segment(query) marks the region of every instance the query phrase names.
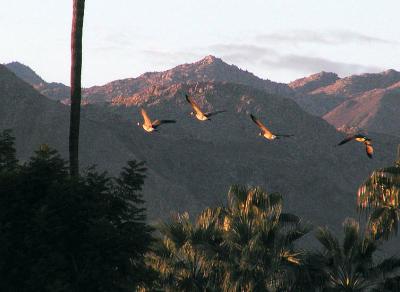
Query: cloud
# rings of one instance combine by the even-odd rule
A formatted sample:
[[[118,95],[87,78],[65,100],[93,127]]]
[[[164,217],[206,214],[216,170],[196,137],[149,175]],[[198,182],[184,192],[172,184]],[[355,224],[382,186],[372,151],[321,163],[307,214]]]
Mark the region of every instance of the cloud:
[[[293,44],[308,43],[322,44],[329,45],[334,45],[347,44],[351,42],[356,43],[365,43],[388,44],[397,44],[400,42],[393,40],[389,40],[367,35],[360,33],[352,31],[332,31],[322,32],[307,30],[296,30],[294,31],[290,31],[283,33],[277,33],[265,34],[256,36],[257,41],[280,43],[289,43]]]
[[[275,50],[265,47],[255,45],[239,44],[216,44],[205,47],[198,47],[185,50],[173,51],[174,50],[169,51],[154,49],[141,50],[141,53],[157,61],[164,63],[169,63],[186,62],[183,60],[191,60],[195,61],[211,54],[233,63],[240,63],[244,64],[257,63],[268,55],[277,56]]]
[[[374,66],[365,65],[335,61],[323,58],[316,57],[312,57],[297,55],[284,55],[274,60],[263,60],[262,64],[270,68],[291,70],[301,72],[318,72],[323,71],[334,72],[341,76],[345,76],[353,74],[359,74],[369,72],[378,72],[383,70],[381,68]]]
[[[275,50],[268,47],[249,44],[216,44],[209,47],[210,51],[215,51],[223,53],[238,53],[252,56],[256,58],[263,56],[267,54],[275,55],[277,54]]]
[[[130,35],[128,32],[117,32],[119,33],[107,34],[104,38],[104,42],[113,44],[116,46],[126,47],[127,46],[129,47],[133,45],[134,43],[132,40],[135,36]]]
[[[140,55],[152,66],[160,70],[167,69],[183,63],[189,63],[197,61],[207,55],[212,54],[231,64],[247,69],[264,78],[270,78],[274,75],[282,77],[281,81],[290,76],[306,75],[322,71],[336,72],[340,76],[345,76],[370,72],[378,72],[384,70],[377,66],[334,60],[323,57],[290,52],[282,49],[279,50],[268,45],[259,44],[231,43],[217,43],[208,46],[200,47],[195,47],[177,50],[168,50],[150,46],[146,49],[138,50],[136,56]],[[304,34],[297,39],[329,43],[322,35]],[[122,46],[131,42],[125,37],[120,36],[118,39],[114,39],[113,44]],[[340,35],[341,40],[355,36],[352,34],[344,33]],[[357,36],[365,42],[369,39],[364,36],[359,35]],[[262,76],[268,71],[272,76]]]
[[[142,53],[148,57],[152,58],[155,61],[157,61],[165,63],[175,64],[180,62],[184,62],[184,60],[194,60],[197,58],[205,57],[203,56],[198,54],[198,53],[186,51],[166,51],[155,49],[144,49],[146,50],[141,50],[141,54]]]
[[[137,47],[138,43],[142,42],[145,37],[137,33],[128,30],[126,31],[122,31],[110,33],[103,33],[100,31],[88,37],[88,41],[84,42],[89,44],[89,48],[98,51],[124,51],[124,52],[133,50]]]
[[[246,44],[216,44],[208,47],[209,52],[223,58],[228,60],[234,63],[238,63],[257,64],[262,60],[266,58],[274,57],[278,56],[277,52],[273,49],[266,47],[256,45]]]
[[[242,67],[250,66],[257,71],[273,70],[297,72],[303,74],[309,74],[324,71],[334,72],[341,76],[345,76],[353,74],[359,74],[367,72],[378,72],[384,70],[376,66],[367,65],[331,60],[327,58],[307,56],[299,54],[295,54],[283,53],[269,47],[259,45],[229,44],[216,44],[209,47],[210,51],[226,60]],[[319,37],[313,38],[309,34],[308,39],[318,39],[322,41]],[[350,36],[343,34],[343,38]]]

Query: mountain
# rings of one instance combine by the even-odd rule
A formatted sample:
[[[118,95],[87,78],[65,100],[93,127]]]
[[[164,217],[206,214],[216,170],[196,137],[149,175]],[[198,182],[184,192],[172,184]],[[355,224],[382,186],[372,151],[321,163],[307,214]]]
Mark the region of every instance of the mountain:
[[[204,82],[155,86],[154,91],[144,90],[127,104],[89,104],[83,107],[81,126],[81,162],[83,167],[96,163],[100,169],[106,169],[116,174],[126,161],[133,158],[146,161],[148,172],[144,192],[151,219],[166,218],[172,211],[186,211],[196,214],[204,207],[224,203],[229,186],[236,183],[264,186],[269,192],[279,191],[283,194],[286,208],[319,225],[328,225],[338,229],[346,216],[356,216],[355,199],[357,188],[373,169],[391,164],[394,159],[396,145],[400,142],[400,138],[376,134],[372,135],[377,151],[374,160],[367,159],[362,145],[354,142],[339,148],[334,147],[344,136],[322,119],[306,113],[292,100],[241,84],[208,81]],[[69,107],[61,103],[47,99],[4,67],[0,65],[0,129],[12,128],[16,134],[18,156],[25,160],[40,143],[47,143],[60,150],[63,156],[67,158],[68,120]],[[206,110],[224,109],[228,112],[213,117],[211,122],[199,122],[189,115],[190,108],[184,98],[186,91]],[[142,119],[138,110],[145,106],[151,118],[176,119],[178,123],[171,125],[162,125],[158,133],[148,134],[135,124]],[[259,130],[249,117],[252,112],[274,131],[296,135],[291,138],[274,141],[268,141],[258,136]]]
[[[111,102],[120,105],[124,104],[128,106],[139,102],[141,97],[146,96],[151,97],[157,91],[187,83],[196,84],[200,82],[231,83],[244,85],[270,93],[288,97],[294,100],[307,112],[322,117],[338,129],[356,131],[356,130],[373,131],[394,135],[399,135],[399,131],[395,126],[398,121],[399,103],[396,103],[400,78],[400,72],[389,70],[380,73],[356,75],[340,78],[335,73],[327,72],[322,72],[284,84],[261,79],[256,76],[233,65],[229,65],[220,59],[213,56],[208,56],[198,61],[190,64],[184,64],[163,72],[152,72],[143,74],[136,78],[130,78],[113,81],[104,85],[83,89],[83,103]],[[6,65],[21,78],[29,83],[41,93],[49,98],[69,104],[69,87],[59,83],[48,83],[27,66],[15,62]]]
[[[340,79],[335,73],[325,72],[318,73],[307,77],[296,80],[288,84],[295,92],[293,98],[303,109],[312,114],[319,116],[323,116],[344,102],[363,95],[370,91],[388,88],[400,81],[400,72],[393,70],[389,70],[379,73],[370,73],[359,75],[354,75]]]
[[[145,73],[136,78],[129,78],[113,81],[101,86],[95,86],[88,88],[84,88],[82,94],[84,102],[92,103],[103,102],[110,102],[117,99],[131,98],[135,94],[143,90],[148,90],[155,86],[166,86],[183,83],[192,83],[212,81],[217,82],[227,82],[247,85],[265,91],[269,93],[285,95],[293,93],[292,91],[286,84],[278,83],[262,79],[247,71],[242,70],[234,65],[229,65],[220,59],[210,55],[196,62],[189,64],[184,64],[163,72],[153,72]],[[6,64],[6,67],[12,71],[20,78],[30,84],[41,93],[51,99],[58,100],[68,103],[69,95],[69,87],[59,83],[49,83],[45,81],[39,76],[29,67],[17,62]]]
[[[12,129],[17,139],[17,156],[23,160],[28,158],[33,154],[33,150],[38,149],[39,145],[46,143],[58,149],[64,157],[68,157],[69,108],[59,102],[51,100],[42,95],[30,85],[19,78],[4,66],[0,64],[0,130],[9,128]],[[98,164],[101,169],[115,169],[121,166],[130,157],[134,157],[118,141],[114,134],[107,126],[96,121],[88,120],[83,115],[81,123],[81,162],[86,166],[94,164]],[[112,155],[114,159],[106,161],[102,160],[103,155]],[[111,139],[115,142],[105,143],[103,140]]]
[[[33,70],[29,67],[25,65],[18,62],[12,62],[4,65],[7,68],[15,74],[20,78],[31,85],[42,94],[47,97],[54,100],[59,100],[61,101],[69,98],[70,94],[70,88],[62,83],[53,82],[49,83],[45,81]]]
[[[354,75],[337,80],[335,83],[325,86],[313,91],[313,93],[322,93],[330,95],[341,95],[345,97],[350,98],[354,97],[358,95],[374,89],[383,89],[389,87],[394,84],[400,81],[400,73],[392,69],[379,73],[368,73],[360,75]]]
[[[384,89],[376,89],[365,92],[345,101],[322,117],[327,121],[338,129],[349,130],[364,130],[377,132],[400,136],[400,129],[398,125],[400,124],[400,83],[399,83]]]
[[[289,83],[288,86],[294,90],[298,93],[310,93],[317,89],[333,84],[340,79],[336,73],[322,71],[322,72],[311,75],[307,77],[301,78]]]
[[[300,79],[290,83],[289,86],[297,92],[294,98],[299,105],[308,112],[322,117],[336,128],[347,131],[355,131],[360,130],[377,132],[400,136],[400,130],[397,126],[400,121],[400,90],[400,72],[393,70],[388,70],[380,73],[355,75],[339,79],[334,73],[327,73],[323,72],[309,77]]]
[[[6,66],[6,67],[20,78],[26,82],[32,85],[37,85],[41,83],[45,83],[45,81],[33,70],[29,67],[25,65],[18,62],[12,62],[4,65]]]
[[[322,72],[311,75],[307,77],[302,78],[289,83],[288,86],[296,93],[290,97],[295,100],[303,109],[310,113],[314,115],[320,116],[327,112],[345,100],[345,97],[320,93],[318,89],[324,88],[336,83],[340,79],[336,73],[327,72]]]
[[[271,82],[273,81],[261,79],[249,72],[240,69],[234,65],[229,65],[220,59],[213,56],[208,56],[194,63],[184,64],[163,72],[154,72],[146,73],[136,78],[132,78],[117,80],[101,86],[95,86],[84,90],[84,95],[91,103],[96,102],[111,101],[117,98],[121,101],[121,99],[128,98],[140,91],[146,89],[150,89],[154,86],[169,86],[175,84],[186,83],[209,82],[207,81],[218,82],[226,82],[247,85],[270,93],[284,95],[292,93],[292,90],[286,84]]]

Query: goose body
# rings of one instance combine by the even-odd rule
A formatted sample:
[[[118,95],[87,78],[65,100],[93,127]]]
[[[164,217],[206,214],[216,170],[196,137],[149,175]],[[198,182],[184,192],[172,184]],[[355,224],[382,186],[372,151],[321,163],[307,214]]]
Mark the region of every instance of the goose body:
[[[281,137],[290,137],[294,135],[275,134],[270,131],[261,121],[254,116],[255,115],[250,114],[250,116],[253,122],[259,127],[261,131],[259,134],[261,136],[269,140],[273,140],[278,139]]]
[[[199,120],[202,121],[210,120],[207,116],[201,113],[195,113],[195,117]],[[193,115],[193,112],[192,113]]]
[[[204,113],[200,108],[194,101],[193,99],[186,94],[185,96],[186,100],[191,106],[193,110],[190,115],[194,115],[199,121],[209,121],[211,120],[210,117],[217,114],[224,112],[226,111],[222,110],[213,112]]]
[[[155,131],[155,128],[153,126],[149,126],[144,124],[142,126],[145,131],[147,132],[151,132]]]
[[[141,112],[141,114],[143,118],[144,122],[143,121],[142,128],[147,132],[152,132],[157,131],[157,127],[161,125],[161,124],[170,123],[174,123],[177,121],[173,120],[156,120],[152,121],[145,110],[142,107]]]
[[[338,143],[338,146],[340,146],[352,140],[354,140],[358,142],[364,143],[367,156],[372,159],[374,151],[371,141],[371,139],[364,135],[359,134],[355,134],[357,135],[350,136]]]

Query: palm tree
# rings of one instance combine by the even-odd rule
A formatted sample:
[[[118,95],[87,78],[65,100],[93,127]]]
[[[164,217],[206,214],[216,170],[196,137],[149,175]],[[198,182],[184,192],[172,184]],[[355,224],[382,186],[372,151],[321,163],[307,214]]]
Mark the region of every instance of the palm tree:
[[[298,217],[290,214],[282,213],[282,197],[278,194],[269,194],[259,188],[250,188],[234,186],[230,189],[228,196],[228,206],[224,208],[207,209],[203,211],[194,223],[190,222],[188,214],[179,215],[170,223],[163,223],[158,228],[163,238],[157,244],[148,256],[149,265],[159,274],[158,288],[163,288],[169,291],[278,291],[283,289],[288,292],[296,283],[296,274],[301,262],[301,253],[295,249],[294,242],[309,231],[309,227],[302,225]]]
[[[218,287],[217,283],[218,265],[214,258],[216,257],[218,246],[220,246],[222,239],[222,235],[218,227],[218,223],[222,208],[204,210],[193,224],[190,222],[188,213],[184,213],[175,217],[171,223],[162,223],[157,227],[163,238],[157,242],[152,251],[147,257],[149,265],[158,273],[158,280],[155,286],[170,291],[215,291],[214,287]]]
[[[232,186],[228,195],[228,204],[223,227],[225,231],[223,245],[227,251],[220,260],[223,265],[224,274],[222,286],[224,291],[289,291],[296,281],[296,272],[301,264],[301,252],[295,249],[294,242],[310,231],[309,226],[303,225],[297,216],[282,212],[282,195],[275,193],[269,194],[260,188]]]
[[[360,231],[359,223],[352,219],[347,219],[344,223],[344,238],[342,243],[326,228],[320,228],[317,232],[316,236],[322,247],[322,251],[309,254],[307,263],[309,280],[316,291],[385,291],[384,288],[396,281],[400,275],[400,259],[393,257],[385,259],[377,264],[374,255],[380,245],[380,241],[375,238],[368,230],[364,233]]]
[[[79,175],[79,138],[80,116],[81,94],[81,78],[82,56],[82,38],[83,24],[85,0],[73,0],[73,13],[71,39],[71,102],[70,123],[69,146],[70,174],[73,178]]]
[[[357,198],[358,206],[361,210],[372,211],[369,217],[369,224],[371,229],[377,237],[383,236],[387,240],[393,233],[397,234],[400,215],[400,144],[398,150],[398,157],[394,166],[384,168],[375,170],[371,175],[359,188]]]

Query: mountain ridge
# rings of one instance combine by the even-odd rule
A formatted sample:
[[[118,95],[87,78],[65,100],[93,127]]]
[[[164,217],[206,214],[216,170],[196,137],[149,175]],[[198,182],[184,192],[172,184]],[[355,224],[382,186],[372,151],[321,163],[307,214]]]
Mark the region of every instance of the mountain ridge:
[[[209,55],[196,62],[179,65],[171,69],[160,72],[148,72],[143,74],[136,78],[129,78],[113,81],[101,86],[97,86],[85,89],[84,95],[89,101],[93,100],[98,101],[111,101],[115,98],[128,98],[132,95],[145,88],[157,85],[168,85],[182,83],[192,83],[210,81],[235,83],[252,86],[258,89],[262,89],[269,93],[278,94],[286,94],[291,93],[290,88],[285,84],[273,82],[269,80],[259,78],[250,72],[239,69],[237,66],[228,64],[215,56]]]
[[[267,79],[262,79],[249,72],[240,69],[236,66],[225,63],[222,59],[209,55],[196,62],[179,65],[166,71],[145,73],[135,78],[126,78],[112,81],[103,85],[83,88],[82,93],[83,103],[98,103],[109,102],[113,104],[130,106],[136,103],[140,103],[140,99],[164,90],[169,87],[178,87],[181,83],[196,84],[200,82],[235,83],[253,87],[266,92],[288,97],[294,100],[305,110],[314,115],[322,117],[338,129],[357,128],[363,130],[378,130],[382,133],[400,135],[400,130],[396,130],[393,124],[385,121],[398,121],[393,115],[400,107],[392,98],[393,111],[389,111],[391,115],[386,118],[387,114],[382,111],[378,111],[371,106],[380,107],[380,102],[385,102],[389,100],[382,97],[382,90],[390,91],[391,96],[398,94],[395,89],[400,88],[400,72],[391,69],[378,73],[367,73],[339,78],[336,73],[323,71],[312,75],[295,80],[287,84],[273,82]],[[69,103],[69,87],[62,84],[44,82],[33,84],[38,91],[52,99],[59,100],[67,104]],[[357,106],[354,111],[349,111],[353,104],[362,102],[368,101],[369,106]],[[374,127],[375,122],[382,123]],[[35,73],[38,80],[43,80]]]
[[[335,82],[340,79],[336,73],[330,72],[321,71],[321,72],[313,74],[312,75],[295,80],[289,83],[288,84],[289,87],[301,93],[309,93],[313,91],[318,88],[329,85],[333,84]]]
[[[53,100],[61,101],[69,97],[70,93],[70,88],[62,83],[54,82],[50,83],[44,80],[31,68],[19,62],[15,61],[10,63],[4,64],[4,66],[14,73],[17,76],[32,86],[38,91],[45,96]]]

